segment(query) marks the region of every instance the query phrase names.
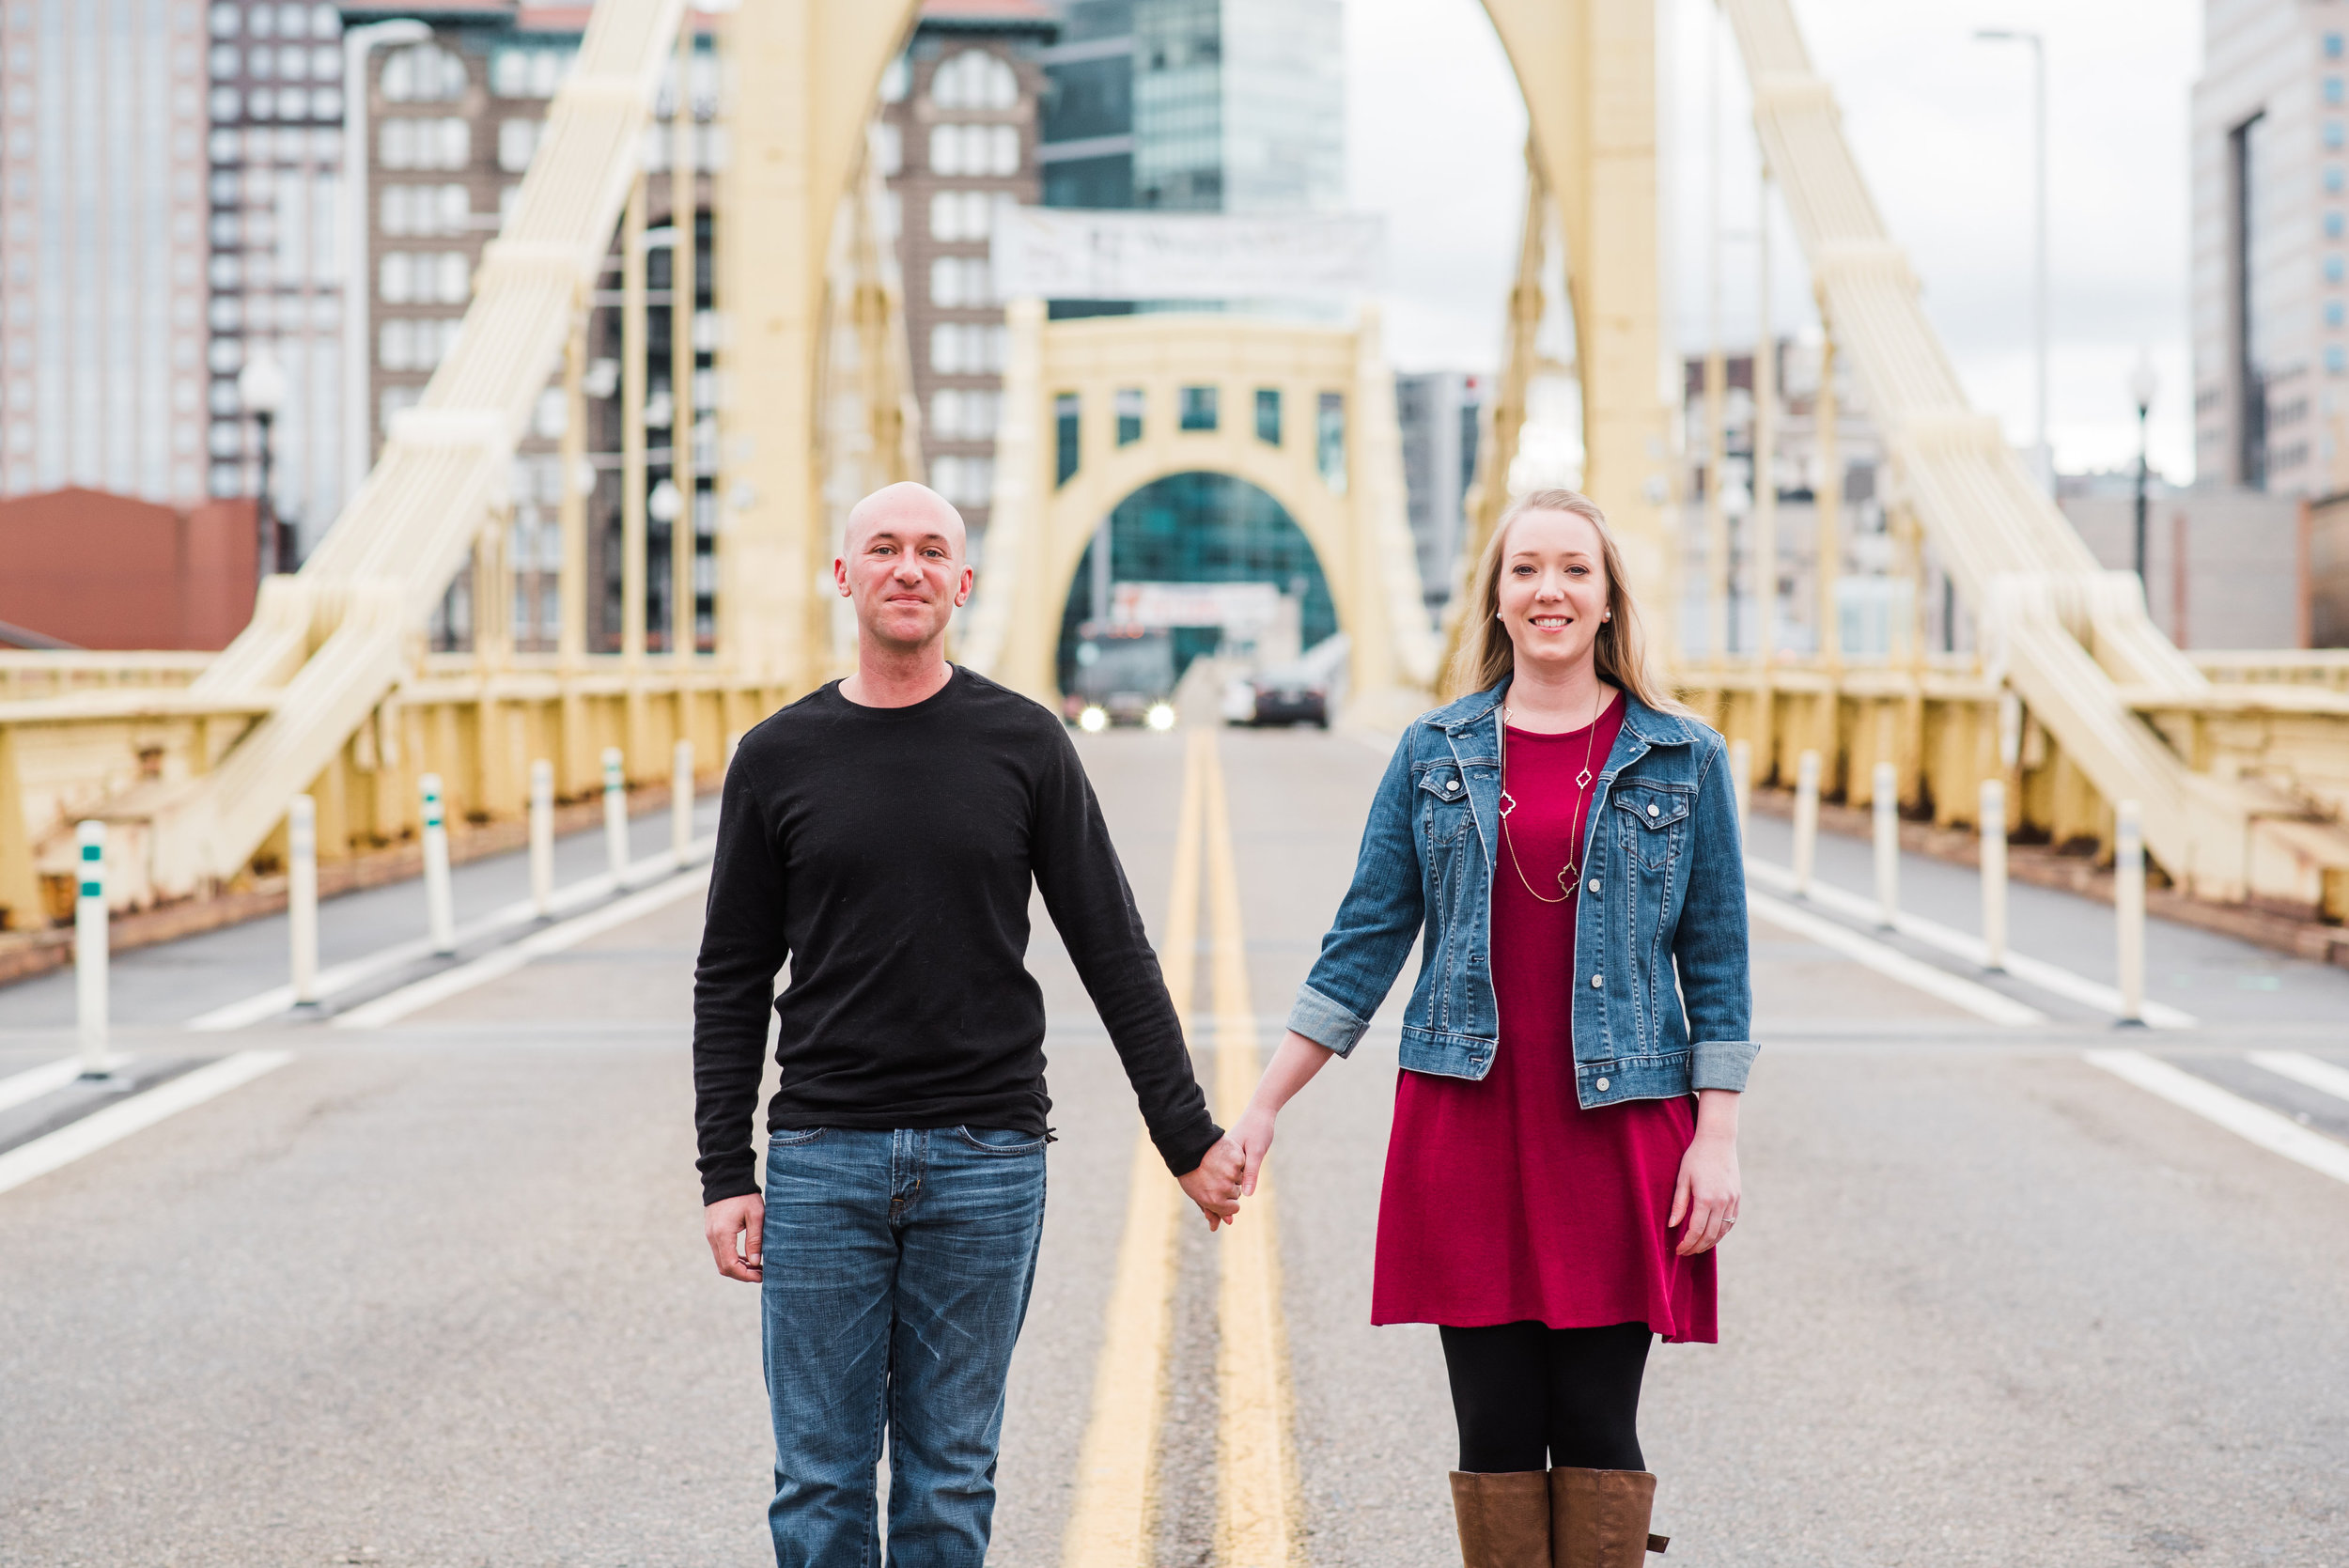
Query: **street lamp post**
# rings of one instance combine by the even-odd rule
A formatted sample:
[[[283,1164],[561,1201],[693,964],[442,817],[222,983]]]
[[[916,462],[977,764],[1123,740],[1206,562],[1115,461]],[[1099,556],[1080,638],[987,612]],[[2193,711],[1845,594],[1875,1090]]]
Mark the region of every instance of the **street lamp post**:
[[[2049,439],[2048,346],[2049,308],[2046,78],[2043,35],[2030,29],[1979,29],[1974,36],[1979,41],[2016,41],[2030,45],[2034,66],[2034,313],[2036,419],[2034,456],[2041,482],[2052,491],[2054,467]]]
[[[256,420],[258,433],[259,481],[257,501],[257,577],[265,578],[277,569],[276,527],[271,490],[272,425],[288,396],[287,378],[273,358],[264,354],[249,359],[237,380],[238,395],[242,410]]]
[[[2142,589],[2146,581],[2147,560],[2149,455],[2149,410],[2157,386],[2155,372],[2149,360],[2140,362],[2131,378],[2131,394],[2136,406],[2139,428],[2139,458],[2136,478],[2134,505],[2134,566]]]
[[[370,298],[375,286],[368,251],[369,92],[368,55],[377,48],[422,41],[432,37],[432,27],[419,19],[400,18],[350,28],[343,34],[345,120],[339,221],[343,234],[342,363],[343,473],[341,492],[346,499],[354,493],[372,465],[370,386]]]

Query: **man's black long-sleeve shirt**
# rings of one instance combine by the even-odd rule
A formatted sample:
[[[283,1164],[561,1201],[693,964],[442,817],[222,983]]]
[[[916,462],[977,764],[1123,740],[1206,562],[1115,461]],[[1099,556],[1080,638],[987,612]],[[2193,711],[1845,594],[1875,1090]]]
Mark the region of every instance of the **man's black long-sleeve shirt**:
[[[906,708],[853,705],[831,683],[773,715],[743,737],[727,775],[695,985],[694,1079],[704,1203],[757,1190],[751,1130],[762,1071],[770,999],[779,1021],[780,1088],[770,1107],[768,1127],[924,1128],[963,1125],[1044,1134],[1047,1114],[1042,991],[1024,968],[1032,877],[1124,1063],[1153,1141],[1174,1173],[1189,1173],[1220,1137],[1193,1073],[1173,1004],[1088,781],[1063,724],[1040,705],[959,667],[936,695]],[[787,958],[791,980],[778,997],[772,986]]]

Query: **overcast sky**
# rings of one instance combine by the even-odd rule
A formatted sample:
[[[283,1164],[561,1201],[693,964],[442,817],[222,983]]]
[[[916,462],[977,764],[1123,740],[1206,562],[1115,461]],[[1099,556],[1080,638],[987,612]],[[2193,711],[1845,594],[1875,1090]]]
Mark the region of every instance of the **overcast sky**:
[[[2031,65],[2027,46],[1974,41],[1977,27],[2033,25],[2046,36],[2050,102],[2051,438],[2065,471],[2134,463],[2137,436],[2127,380],[2147,352],[2159,377],[2152,424],[2155,466],[2181,481],[2191,474],[2187,340],[2187,98],[2201,60],[2200,5],[2176,0],[1794,0],[1812,56],[1843,105],[1844,127],[1888,225],[1923,282],[1925,306],[1977,407],[1999,415],[2013,441],[2028,442],[2033,427],[2031,300]],[[1479,0],[1347,0],[1351,200],[1388,218],[1388,351],[1401,368],[1490,368],[1499,351],[1502,304],[1517,241],[1525,120],[1522,100]],[[1751,232],[1755,162],[1748,100],[1734,44],[1708,0],[1658,0],[1672,24],[1676,251],[1672,260],[1682,343],[1701,348],[1707,318],[1708,44],[1719,29],[1724,227]],[[1754,250],[1742,237],[1725,248],[1724,337],[1748,344],[1755,322]],[[1781,212],[1776,223],[1781,331],[1809,324],[1808,286]]]

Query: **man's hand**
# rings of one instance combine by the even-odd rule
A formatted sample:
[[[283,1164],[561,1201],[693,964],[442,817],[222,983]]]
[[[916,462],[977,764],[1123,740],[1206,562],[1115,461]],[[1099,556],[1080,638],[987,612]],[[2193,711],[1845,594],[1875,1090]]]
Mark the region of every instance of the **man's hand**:
[[[720,1273],[727,1278],[753,1283],[762,1282],[764,1205],[761,1194],[752,1193],[707,1204],[705,1212],[705,1234]]]
[[[1208,1151],[1196,1170],[1177,1179],[1184,1191],[1201,1210],[1212,1233],[1221,1224],[1235,1224],[1242,1191],[1243,1162],[1239,1151],[1228,1137],[1220,1141]]]

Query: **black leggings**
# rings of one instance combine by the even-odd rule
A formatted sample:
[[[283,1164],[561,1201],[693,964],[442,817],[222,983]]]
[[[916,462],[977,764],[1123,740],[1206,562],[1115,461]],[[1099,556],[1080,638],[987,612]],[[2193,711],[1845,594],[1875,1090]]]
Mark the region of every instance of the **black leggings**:
[[[1640,1471],[1645,1467],[1637,1434],[1637,1410],[1644,1365],[1653,1335],[1645,1323],[1633,1322],[1602,1327],[1553,1329],[1534,1321],[1497,1326],[1439,1328],[1459,1433],[1459,1470],[1477,1473],[1525,1472],[1558,1467]]]

